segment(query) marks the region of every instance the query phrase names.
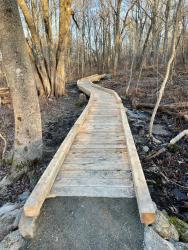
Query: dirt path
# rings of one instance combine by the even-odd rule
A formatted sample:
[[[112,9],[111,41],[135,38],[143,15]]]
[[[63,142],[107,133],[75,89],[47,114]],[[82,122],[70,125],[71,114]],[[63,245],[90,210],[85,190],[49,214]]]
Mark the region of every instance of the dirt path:
[[[26,249],[34,250],[58,250],[62,249],[67,250],[105,250],[109,249],[128,250],[142,250],[143,238],[143,227],[140,223],[135,199],[125,199],[95,198],[64,197],[64,198],[49,199],[45,203],[38,221],[38,227],[35,239],[28,242]]]

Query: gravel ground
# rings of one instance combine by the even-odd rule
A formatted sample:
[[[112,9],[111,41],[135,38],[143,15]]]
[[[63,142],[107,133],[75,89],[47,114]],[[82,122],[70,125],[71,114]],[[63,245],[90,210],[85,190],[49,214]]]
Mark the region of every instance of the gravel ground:
[[[90,198],[80,197],[64,197],[60,198],[50,199],[46,201],[43,207],[38,223],[36,236],[33,240],[28,242],[26,249],[33,250],[58,250],[62,249],[67,250],[123,250],[143,250],[143,245],[144,229],[140,222],[137,209],[137,205],[135,199]]]

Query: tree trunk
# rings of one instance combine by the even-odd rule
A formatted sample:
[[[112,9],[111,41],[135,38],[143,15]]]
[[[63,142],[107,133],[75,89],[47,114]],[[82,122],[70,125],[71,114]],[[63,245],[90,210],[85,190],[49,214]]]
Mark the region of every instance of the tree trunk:
[[[56,51],[55,46],[53,41],[52,28],[52,18],[50,18],[49,7],[49,0],[41,0],[42,14],[43,17],[45,30],[47,43],[48,49],[48,70],[50,78],[51,86],[51,94],[53,97],[54,93],[54,86],[56,67],[56,58],[55,53]]]
[[[41,157],[42,153],[42,132],[40,110],[39,105],[32,68],[27,50],[27,48],[21,22],[17,5],[15,0],[0,0],[0,35],[1,33],[0,41],[1,55],[6,75],[12,98],[13,106],[14,110],[15,128],[14,153],[14,163],[23,163],[27,161],[36,159]]]
[[[71,6],[72,0],[60,0],[60,10],[59,29],[59,41],[57,55],[57,67],[55,81],[55,94],[56,96],[60,96],[65,94],[65,57],[67,49],[68,41],[69,37],[70,25],[72,11]]]
[[[114,51],[115,49],[114,58],[114,75],[118,74],[117,73],[117,69],[120,57],[121,40],[120,27],[120,16],[122,0],[118,0],[117,3],[117,8],[115,12],[115,46]]]
[[[163,63],[166,63],[166,59],[168,55],[168,39],[169,27],[168,29],[169,21],[169,16],[171,4],[171,0],[167,0],[165,12],[165,26],[164,37],[163,52]]]

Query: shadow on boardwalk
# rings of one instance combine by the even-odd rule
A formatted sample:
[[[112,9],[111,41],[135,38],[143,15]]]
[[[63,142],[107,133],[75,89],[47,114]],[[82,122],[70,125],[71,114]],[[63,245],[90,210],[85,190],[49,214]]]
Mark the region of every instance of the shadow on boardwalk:
[[[139,220],[137,207],[135,199],[122,198],[124,199],[116,198],[117,199],[106,198],[96,198],[74,197],[64,197],[62,198],[58,198],[46,200],[39,219],[36,236],[33,240],[28,242],[26,249],[45,250],[108,250],[142,250],[144,229]]]

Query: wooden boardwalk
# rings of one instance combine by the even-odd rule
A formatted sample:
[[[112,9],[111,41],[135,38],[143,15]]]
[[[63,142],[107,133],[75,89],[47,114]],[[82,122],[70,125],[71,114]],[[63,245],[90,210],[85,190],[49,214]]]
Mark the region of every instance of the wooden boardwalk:
[[[91,82],[101,77],[95,75],[90,77],[79,80],[77,84],[79,89],[85,93],[90,97],[89,103],[75,124],[62,144],[25,204],[24,211],[20,224],[20,230],[23,236],[29,235],[33,237],[33,226],[35,221],[46,198],[62,196],[76,196],[99,197],[123,197],[131,198],[136,195],[141,221],[147,224],[154,222],[155,218],[155,212],[136,150],[123,105],[120,98],[114,91],[102,88]]]

